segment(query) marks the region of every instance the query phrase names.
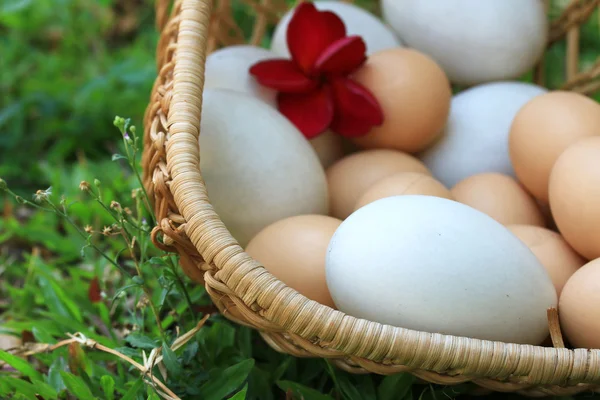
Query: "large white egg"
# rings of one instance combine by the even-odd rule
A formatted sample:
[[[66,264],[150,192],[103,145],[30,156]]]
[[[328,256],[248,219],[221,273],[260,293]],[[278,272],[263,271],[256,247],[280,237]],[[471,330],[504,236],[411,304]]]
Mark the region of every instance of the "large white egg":
[[[205,88],[212,89],[226,89],[252,96],[261,100],[277,109],[277,92],[259,84],[249,73],[250,67],[258,62],[282,57],[266,49],[250,45],[234,45],[217,50],[209,55],[206,60],[205,79]],[[329,131],[309,141],[316,152],[325,169],[344,155],[340,136]]]
[[[208,55],[205,66],[205,88],[223,89],[227,89],[246,94],[257,98],[274,107],[276,106],[276,91],[261,85],[249,73],[250,67],[256,63],[264,60],[280,58],[278,55],[266,49],[250,45],[236,45],[222,48]]]
[[[327,182],[324,171],[315,152],[303,135],[280,113],[259,100],[227,90],[206,89],[204,93],[200,137],[200,166],[211,204],[234,237],[244,246],[258,231],[276,221],[288,217],[305,214],[328,214]]]
[[[506,81],[482,84],[463,91],[452,98],[449,117],[443,132],[439,139],[429,148],[421,154],[421,159],[431,171],[433,175],[447,187],[452,187],[463,179],[476,174],[492,172],[515,176],[509,154],[509,136],[511,123],[519,109],[532,98],[548,91],[540,86],[527,83]]]
[[[547,19],[542,0],[501,0],[497,1],[465,0],[382,0],[382,11],[384,19],[407,45],[429,55],[439,63],[452,82],[470,85],[491,81],[510,79],[518,77],[532,68],[542,55],[546,45],[548,30]]]
[[[544,268],[527,246],[503,226],[483,213],[454,201],[431,196],[408,195],[384,198],[359,209],[348,217],[336,231],[329,244],[326,261],[326,280],[335,305],[342,311],[353,316],[394,326],[422,331],[525,344],[539,344],[548,336],[547,308],[557,306],[557,295],[551,280]]]
[[[367,54],[371,54],[378,51],[402,46],[401,42],[391,28],[388,26],[377,17],[360,7],[339,1],[315,1],[314,3],[317,9],[323,11],[331,11],[337,14],[342,20],[346,27],[347,35],[358,35],[362,37],[365,42],[367,49]],[[271,50],[281,56],[290,58],[290,53],[287,44],[287,28],[290,20],[293,14],[294,8],[287,12],[281,19],[274,32],[271,44]]]

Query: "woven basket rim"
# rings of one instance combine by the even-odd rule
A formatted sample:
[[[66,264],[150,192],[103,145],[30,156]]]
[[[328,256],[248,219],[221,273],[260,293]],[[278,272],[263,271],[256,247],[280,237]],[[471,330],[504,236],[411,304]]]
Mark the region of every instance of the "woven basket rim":
[[[176,206],[184,220],[185,232],[206,263],[211,266],[206,272],[206,281],[220,281],[249,307],[261,310],[260,316],[271,323],[282,332],[327,348],[342,356],[387,364],[400,364],[412,369],[421,369],[455,375],[467,374],[468,379],[489,378],[504,380],[513,376],[525,378],[520,381],[531,385],[572,385],[580,383],[600,384],[600,349],[573,349],[514,344],[424,332],[386,325],[353,317],[308,299],[279,281],[248,255],[231,235],[210,204],[199,166],[200,160],[198,141],[204,83],[204,72],[212,1],[194,0],[181,0],[174,14],[178,20],[172,81],[172,95],[168,98],[166,122],[167,133],[166,152],[167,170],[171,179],[170,188]]]

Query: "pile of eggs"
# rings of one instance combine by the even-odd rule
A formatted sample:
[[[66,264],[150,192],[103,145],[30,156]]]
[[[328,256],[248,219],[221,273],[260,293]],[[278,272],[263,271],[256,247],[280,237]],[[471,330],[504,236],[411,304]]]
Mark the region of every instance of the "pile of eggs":
[[[547,309],[558,306],[563,333],[574,347],[600,347],[600,195],[600,105],[584,95],[546,89],[518,79],[535,65],[545,48],[548,26],[541,0],[464,1],[460,8],[443,0],[383,0],[383,21],[355,5],[336,1],[315,1],[317,9],[334,11],[345,23],[348,32],[364,38],[369,58],[352,76],[377,97],[386,120],[363,137],[347,139],[328,131],[309,141],[277,109],[275,92],[259,85],[247,71],[257,61],[289,56],[285,38],[291,11],[281,20],[274,33],[270,50],[248,45],[225,47],[207,56],[200,140],[201,168],[210,201],[228,229],[249,254],[282,281],[310,299],[353,316],[404,328],[492,340],[539,345],[549,337]],[[468,86],[453,96],[452,84]]]

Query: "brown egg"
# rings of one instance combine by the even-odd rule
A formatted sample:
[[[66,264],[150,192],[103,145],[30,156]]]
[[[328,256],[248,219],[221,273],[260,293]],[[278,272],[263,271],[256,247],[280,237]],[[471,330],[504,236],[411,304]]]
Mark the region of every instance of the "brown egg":
[[[586,261],[570,247],[560,234],[545,228],[537,226],[525,225],[510,225],[506,227],[524,243],[528,246],[530,250],[534,253],[540,262],[546,269],[553,282],[559,296],[566,282]]]
[[[249,255],[259,262],[272,274],[287,285],[308,298],[330,307],[335,307],[326,284],[325,269],[326,252],[331,238],[342,221],[331,217],[320,215],[301,215],[280,220],[268,226],[259,232],[248,244],[246,251]]]
[[[314,149],[323,167],[327,168],[344,156],[344,145],[342,141],[343,137],[331,131],[327,131],[309,141],[309,142]]]
[[[585,136],[600,135],[600,104],[583,95],[571,92],[555,91],[538,96],[529,101],[518,113],[513,121],[510,132],[509,141],[510,156],[517,178],[535,197],[546,202],[548,201],[548,185],[550,172],[559,155],[571,144]]]
[[[354,74],[355,80],[369,89],[379,102],[384,114],[384,122],[380,127],[375,127],[365,136],[355,138],[355,142],[365,148],[390,148],[413,153],[423,150],[434,141],[445,125],[449,113],[451,94],[451,87],[443,70],[428,56],[415,50],[406,48],[395,48],[374,53],[369,57],[367,63]]]
[[[459,182],[450,190],[455,200],[478,210],[488,215],[504,225],[517,224],[544,226],[545,222],[543,215],[539,209],[535,200],[512,178],[506,175],[497,173],[483,173],[474,175]]]
[[[379,181],[369,188],[358,200],[354,208],[356,210],[370,203],[383,198],[400,195],[426,195],[444,198],[452,200],[453,199],[448,189],[442,184],[430,176],[421,173],[413,172],[400,172],[389,176]]]
[[[342,159],[333,165],[326,171],[328,183],[331,215],[342,220],[351,214],[358,199],[369,188],[378,181],[397,172],[417,172],[429,174],[428,170],[421,161],[410,155],[399,151],[384,149],[375,149],[352,154]]]
[[[552,170],[550,177],[549,192],[550,206],[553,217],[559,230],[567,242],[578,252],[589,260],[600,257],[600,136],[582,138],[567,148],[558,158]]]
[[[559,300],[559,312],[561,328],[566,337],[572,346],[578,348],[589,348],[600,349],[600,259],[596,259],[586,264],[577,271],[572,276],[565,285]]]

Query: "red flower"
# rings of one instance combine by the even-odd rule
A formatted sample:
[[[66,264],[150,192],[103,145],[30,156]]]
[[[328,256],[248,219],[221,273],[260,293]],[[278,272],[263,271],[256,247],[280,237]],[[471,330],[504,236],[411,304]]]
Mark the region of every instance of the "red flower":
[[[293,59],[276,59],[259,62],[250,68],[250,72],[260,84],[278,91],[278,109],[310,140],[329,128],[335,132],[348,137],[360,136],[368,133],[371,127],[381,125],[383,121],[383,113],[376,99],[366,88],[347,77],[366,61],[366,45],[360,36],[346,36],[346,28],[341,19],[331,11],[318,11],[312,3],[304,2],[297,7],[289,23],[287,33],[287,44]]]
[[[94,277],[90,283],[90,285],[88,288],[88,297],[91,302],[94,303],[100,302],[102,299],[101,294],[101,290],[99,285],[99,281],[97,277]]]

